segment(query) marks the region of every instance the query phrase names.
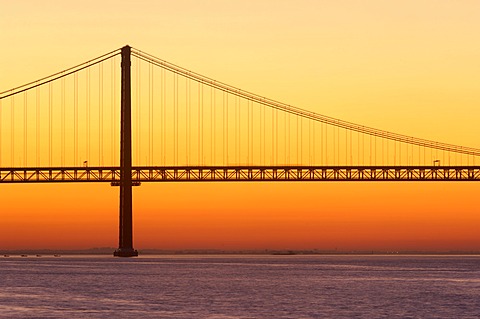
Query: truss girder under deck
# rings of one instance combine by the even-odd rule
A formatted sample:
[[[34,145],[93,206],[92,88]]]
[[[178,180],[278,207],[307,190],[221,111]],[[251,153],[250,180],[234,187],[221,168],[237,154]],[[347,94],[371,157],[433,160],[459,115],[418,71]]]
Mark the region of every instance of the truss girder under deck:
[[[415,166],[399,167],[371,166],[352,167],[348,166],[343,167],[331,166],[314,167],[304,166],[260,166],[256,167],[242,166],[229,166],[173,167],[154,166],[150,167],[132,167],[132,182],[137,185],[143,182],[195,182],[232,181],[236,182],[255,181],[402,181],[480,181],[480,166]],[[106,182],[118,185],[120,178],[120,167],[62,167],[40,168],[18,168],[0,168],[0,183],[33,183],[56,182]]]

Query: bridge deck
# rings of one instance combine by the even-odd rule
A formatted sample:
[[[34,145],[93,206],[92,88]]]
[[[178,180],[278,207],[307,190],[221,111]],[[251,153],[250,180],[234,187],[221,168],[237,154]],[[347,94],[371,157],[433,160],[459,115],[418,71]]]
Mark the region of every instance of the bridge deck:
[[[137,185],[142,182],[223,182],[230,181],[234,182],[277,181],[426,181],[480,181],[480,166],[407,166],[403,167],[381,166],[248,166],[210,166],[182,167],[144,166],[132,168],[132,182]],[[0,183],[34,183],[57,182],[108,182],[118,186],[120,179],[120,167],[114,167],[26,167],[16,167],[14,168],[0,168]]]

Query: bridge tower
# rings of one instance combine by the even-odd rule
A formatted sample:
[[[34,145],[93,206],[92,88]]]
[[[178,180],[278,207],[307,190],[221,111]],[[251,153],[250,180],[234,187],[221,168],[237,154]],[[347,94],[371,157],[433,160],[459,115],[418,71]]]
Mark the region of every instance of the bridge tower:
[[[121,109],[120,168],[120,205],[119,228],[119,248],[114,252],[114,256],[123,257],[131,257],[138,256],[138,252],[133,247],[132,206],[132,152],[131,129],[131,47],[127,45],[121,49]]]

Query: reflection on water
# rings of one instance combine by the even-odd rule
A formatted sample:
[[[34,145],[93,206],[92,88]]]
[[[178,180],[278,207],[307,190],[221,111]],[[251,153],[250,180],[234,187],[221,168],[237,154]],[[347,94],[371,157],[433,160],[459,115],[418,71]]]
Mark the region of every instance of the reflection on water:
[[[108,257],[60,257],[24,258],[12,257],[0,259],[0,318],[236,318],[406,318],[480,318],[480,257],[470,256],[160,256],[123,259]]]

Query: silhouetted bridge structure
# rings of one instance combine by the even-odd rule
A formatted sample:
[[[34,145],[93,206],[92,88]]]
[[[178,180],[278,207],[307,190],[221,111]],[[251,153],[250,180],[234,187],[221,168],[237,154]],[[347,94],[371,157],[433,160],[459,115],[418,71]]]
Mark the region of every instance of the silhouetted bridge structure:
[[[0,183],[103,182],[120,187],[120,210],[119,247],[114,256],[137,256],[137,251],[133,247],[132,220],[132,187],[145,182],[196,182],[329,181],[480,181],[480,166],[477,166],[480,149],[432,141],[372,128],[325,116],[250,93],[177,66],[136,49],[126,46],[87,62],[28,84],[0,93]],[[116,72],[119,55],[121,71]],[[132,56],[135,69],[132,73]]]
[[[480,167],[441,167],[437,166],[423,167],[305,167],[298,166],[292,167],[213,167],[204,166],[200,167],[132,167],[132,183],[138,185],[143,182],[239,182],[249,181],[253,182],[264,181],[410,181],[475,181],[480,180]],[[120,185],[121,177],[120,167],[91,167],[85,168],[65,167],[57,168],[0,168],[0,179],[2,183],[30,183],[53,182],[108,182],[114,185]]]

